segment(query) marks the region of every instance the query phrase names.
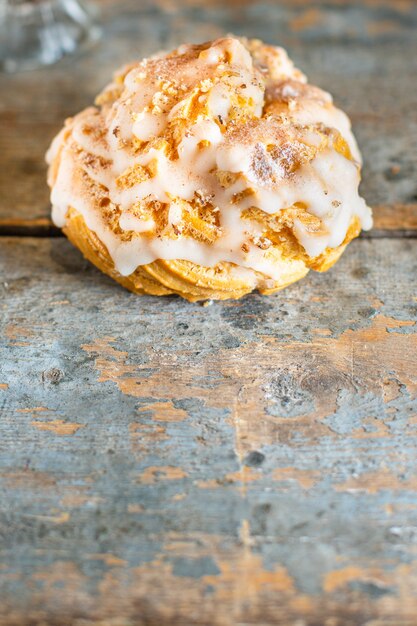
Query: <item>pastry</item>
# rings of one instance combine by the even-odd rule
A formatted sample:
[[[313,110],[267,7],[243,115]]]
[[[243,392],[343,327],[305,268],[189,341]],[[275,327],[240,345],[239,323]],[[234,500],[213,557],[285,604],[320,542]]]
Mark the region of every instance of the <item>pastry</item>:
[[[258,41],[229,37],[198,45],[183,45],[169,54],[162,53],[122,68],[96,100],[97,104],[68,119],[47,153],[53,221],[94,265],[133,292],[159,295],[178,294],[190,301],[238,298],[256,289],[263,294],[271,294],[305,276],[310,269],[325,271],[335,263],[351,239],[372,225],[371,211],[358,193],[361,159],[347,116],[333,105],[331,95],[307,83],[306,78],[292,63],[284,50]]]

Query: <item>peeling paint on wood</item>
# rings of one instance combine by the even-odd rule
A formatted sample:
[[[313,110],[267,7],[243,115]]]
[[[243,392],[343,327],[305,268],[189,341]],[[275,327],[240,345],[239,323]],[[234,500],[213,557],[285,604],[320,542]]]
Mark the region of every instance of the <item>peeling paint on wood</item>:
[[[417,537],[417,376],[417,323],[415,242],[411,239],[359,239],[326,276],[315,274],[271,298],[252,295],[238,302],[215,303],[209,309],[173,298],[138,298],[118,287],[83,260],[65,239],[1,238],[0,254],[2,303],[0,445],[1,626],[97,624],[231,626],[238,623],[294,626],[386,624],[413,625],[417,615],[417,561],[413,553]]]
[[[414,626],[417,621],[417,442],[416,153],[411,139],[416,133],[415,87],[410,83],[416,51],[417,4],[411,0],[329,1],[320,6],[310,0],[205,2],[198,0],[143,2],[102,0],[105,39],[92,53],[42,72],[1,77],[0,145],[0,461],[0,626]],[[50,225],[43,153],[63,118],[90,103],[113,69],[132,58],[188,40],[206,40],[229,31],[256,36],[285,46],[313,81],[330,90],[351,115],[365,159],[363,194],[375,208],[375,230],[352,244],[337,266],[325,275],[314,274],[271,298],[250,295],[239,302],[215,303],[208,308],[174,299],[136,298],[96,271]]]

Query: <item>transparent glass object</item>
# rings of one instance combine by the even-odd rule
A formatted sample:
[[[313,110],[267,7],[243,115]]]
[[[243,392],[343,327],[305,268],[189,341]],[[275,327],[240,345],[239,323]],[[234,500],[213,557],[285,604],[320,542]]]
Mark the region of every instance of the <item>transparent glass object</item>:
[[[0,0],[0,70],[7,72],[34,69],[54,63],[63,57],[73,53],[81,47],[94,42],[99,36],[100,31],[95,22],[95,16],[90,7],[76,0]]]

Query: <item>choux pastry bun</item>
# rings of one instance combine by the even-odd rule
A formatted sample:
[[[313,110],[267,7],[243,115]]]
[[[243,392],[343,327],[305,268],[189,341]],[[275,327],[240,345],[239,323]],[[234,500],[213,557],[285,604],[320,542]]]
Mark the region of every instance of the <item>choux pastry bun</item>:
[[[371,211],[359,194],[361,158],[346,115],[333,105],[331,95],[307,83],[305,76],[295,68],[283,49],[232,36],[199,45],[181,45],[177,50],[134,62],[117,72],[113,80],[96,99],[97,104],[68,119],[47,153],[53,221],[94,265],[133,292],[159,295],[178,294],[190,301],[238,298],[254,290],[269,295],[305,276],[310,269],[325,271],[335,263],[351,239],[372,225]]]

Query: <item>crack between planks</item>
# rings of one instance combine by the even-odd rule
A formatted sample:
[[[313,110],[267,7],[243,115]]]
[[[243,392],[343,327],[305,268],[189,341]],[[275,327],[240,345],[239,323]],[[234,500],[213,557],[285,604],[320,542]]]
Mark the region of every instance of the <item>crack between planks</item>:
[[[4,237],[27,238],[38,238],[42,239],[53,238],[65,238],[65,235],[59,229],[52,227],[48,229],[32,228],[4,228],[0,226],[0,238]]]
[[[52,221],[48,218],[36,218],[27,220],[17,219],[14,220],[0,219],[0,237],[36,237],[43,238],[64,237],[64,235],[60,229],[53,225]]]

